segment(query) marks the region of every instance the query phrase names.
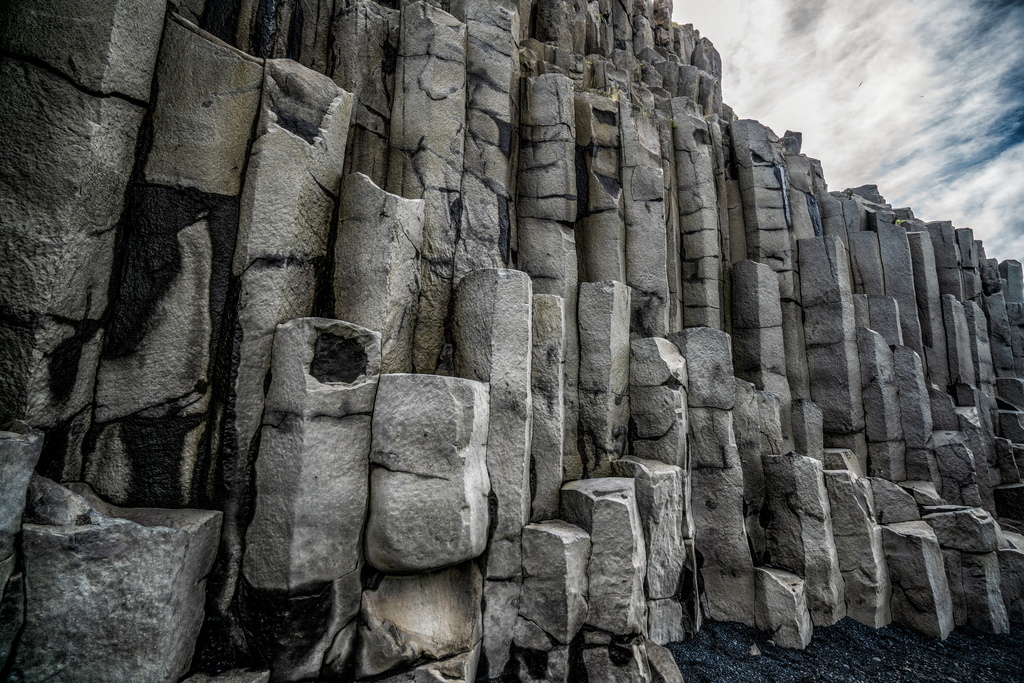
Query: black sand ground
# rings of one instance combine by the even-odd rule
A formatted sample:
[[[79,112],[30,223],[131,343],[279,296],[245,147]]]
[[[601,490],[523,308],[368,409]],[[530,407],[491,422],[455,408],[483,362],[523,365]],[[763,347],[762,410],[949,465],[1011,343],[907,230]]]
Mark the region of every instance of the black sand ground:
[[[829,683],[870,682],[985,683],[1024,682],[1024,628],[1002,635],[985,634],[969,629],[957,629],[943,643],[895,625],[876,631],[847,618],[832,627],[815,630],[812,643],[802,652],[773,646],[760,632],[737,624],[706,622],[694,640],[669,646],[688,683],[825,682]],[[761,655],[751,654],[754,645]]]

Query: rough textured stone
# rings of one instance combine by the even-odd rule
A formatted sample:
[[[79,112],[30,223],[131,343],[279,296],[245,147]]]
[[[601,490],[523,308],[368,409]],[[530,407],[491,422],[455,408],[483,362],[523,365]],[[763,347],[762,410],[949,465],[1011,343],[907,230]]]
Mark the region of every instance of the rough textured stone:
[[[825,471],[834,470],[845,470],[859,477],[863,477],[864,473],[860,468],[860,464],[854,453],[850,449],[834,448],[824,449],[823,467]]]
[[[485,573],[488,579],[508,579],[521,573],[520,531],[530,518],[531,497],[530,482],[530,456],[533,409],[531,385],[532,333],[532,286],[530,278],[524,272],[502,269],[480,269],[464,277],[457,288],[454,310],[455,369],[458,376],[489,384],[489,420],[486,458],[492,504],[491,529]]]
[[[678,467],[629,456],[612,464],[615,475],[634,478],[637,503],[644,534],[647,557],[647,569],[645,583],[645,594],[650,601],[674,597],[679,594],[686,553],[683,538],[683,517],[686,508],[684,471]]]
[[[519,605],[519,615],[536,626],[559,644],[568,645],[582,626],[588,611],[588,591],[587,570],[591,549],[590,536],[580,528],[558,520],[528,524],[523,531],[524,574],[522,598]]]
[[[942,318],[941,293],[936,266],[936,257],[931,235],[926,231],[907,233],[911,251],[918,313],[920,322],[924,352],[923,358],[926,363],[928,373],[933,382],[944,387],[949,383],[947,352],[945,342],[945,331]]]
[[[1016,624],[1024,623],[1024,551],[1017,549],[1004,549],[997,550],[1001,579],[1001,586],[1004,604],[1009,621]]]
[[[688,378],[685,361],[671,342],[660,338],[642,338],[631,341],[630,380],[630,445],[631,453],[645,459],[657,460],[666,464],[685,467],[687,460],[687,441],[686,389]]]
[[[835,237],[799,240],[800,267],[804,314],[804,331],[807,347],[807,367],[811,379],[810,388],[811,397],[822,411],[826,441],[833,435],[842,436],[860,432],[864,426],[864,415],[861,394],[861,374],[858,361],[857,344],[847,256],[841,241]],[[830,446],[840,446],[831,441]]]
[[[712,408],[724,410],[732,410],[735,400],[734,370],[732,362],[731,343],[729,335],[719,330],[708,327],[695,327],[671,334],[668,339],[674,343],[686,361],[689,380],[688,385],[688,405],[692,408]]]
[[[222,195],[237,195],[240,191],[247,150],[252,130],[249,123],[256,119],[264,76],[261,61],[211,38],[183,19],[171,13],[168,20],[155,75],[157,94],[153,116],[153,138],[143,171],[146,181],[176,187],[185,187]]]
[[[879,219],[875,223],[874,228],[878,236],[880,253],[884,275],[884,286],[886,295],[895,298],[898,303],[899,326],[902,331],[902,343],[923,355],[922,330],[918,312],[912,254],[905,228],[891,221]]]
[[[942,298],[942,310],[946,336],[947,352],[949,367],[949,384],[954,385],[965,385],[974,386],[976,382],[972,357],[969,332],[963,304],[951,295],[945,294]]]
[[[72,80],[84,90],[108,95],[115,94],[142,101],[149,100],[150,86],[166,7],[164,3],[151,0],[136,2],[121,0],[107,0],[100,2],[69,0],[44,6],[28,1],[18,0],[7,5],[4,28],[0,32],[0,44],[6,52],[39,60]]]
[[[646,571],[646,551],[643,531],[633,479],[608,477],[570,482],[562,488],[561,513],[563,518],[588,532],[591,537],[591,553],[587,571],[589,588],[588,611],[585,624],[617,635],[640,633],[646,628],[646,603],[642,584]]]
[[[794,574],[778,569],[759,567],[754,570],[757,599],[755,616],[758,628],[768,633],[771,639],[779,646],[802,650],[811,642],[813,627],[808,609],[804,580]]]
[[[942,547],[963,552],[976,553],[993,553],[999,546],[999,528],[997,523],[988,512],[979,508],[963,508],[958,510],[925,515],[922,519],[929,523]]]
[[[721,327],[722,271],[723,256],[719,236],[720,227],[716,193],[714,157],[711,133],[707,122],[688,110],[686,99],[674,99],[669,102],[673,123],[672,138],[674,147],[679,226],[683,259],[682,264],[682,278],[683,322],[685,327]]]
[[[334,285],[336,317],[380,332],[382,339],[382,373],[411,372],[413,337],[419,288],[419,258],[423,239],[424,201],[406,199],[384,192],[362,173],[347,176],[342,183],[334,257],[336,266]]]
[[[460,194],[462,206],[454,258],[454,284],[475,269],[509,267],[513,261],[515,215],[513,197],[516,170],[512,134],[519,96],[519,72],[517,56],[520,16],[510,3],[497,3],[484,0],[460,0],[450,4],[452,13],[466,25],[466,98],[464,156]]]
[[[786,455],[762,455],[765,473],[766,505],[771,514],[771,520],[766,529],[766,543],[771,565],[793,572],[804,579],[811,619],[819,626],[829,626],[845,616],[846,611],[842,578],[835,544],[828,495],[826,491],[820,462],[812,458],[792,453]]]
[[[611,462],[624,454],[628,432],[629,397],[629,323],[630,299],[629,288],[618,282],[585,283],[580,286],[579,307],[580,360],[579,385],[579,435],[584,472],[589,476],[603,476],[610,472]]]
[[[871,484],[849,472],[825,471],[824,478],[829,498],[835,544],[845,587],[844,591],[848,616],[873,628],[882,628],[891,622],[890,599],[892,589],[883,550],[881,528],[875,521]]]
[[[797,453],[816,459],[820,461],[824,459],[823,438],[823,416],[821,411],[815,403],[809,399],[795,399],[792,404],[792,434],[793,448]]]
[[[81,91],[71,83],[46,69],[6,56],[0,62],[0,96],[6,104],[0,117],[6,153],[0,165],[0,219],[4,226],[0,244],[12,257],[0,273],[0,307],[4,312],[0,333],[0,425],[12,419],[24,420],[34,427],[54,430],[51,440],[68,439],[66,451],[42,467],[46,475],[76,479],[81,478],[81,444],[89,417],[84,412],[92,400],[103,336],[100,321],[107,312],[108,288],[114,268],[115,236],[132,167],[136,141],[145,110],[119,97],[97,97]],[[38,10],[28,2],[9,8],[23,14]],[[70,349],[76,363],[61,363]],[[85,61],[101,55],[80,54]],[[32,37],[45,43],[47,39],[33,32]]]
[[[366,558],[371,565],[385,571],[422,571],[452,565],[481,555],[487,541],[489,484],[485,456],[488,433],[488,392],[485,384],[457,378],[402,374],[381,376],[373,413],[369,510],[366,528]]]
[[[621,645],[616,643],[595,647],[585,648],[581,654],[588,677],[610,683],[645,683],[652,680],[644,642],[633,640]]]
[[[892,615],[895,622],[941,640],[945,639],[954,626],[952,600],[943,563],[943,557],[934,533],[928,523],[917,521],[882,526],[883,544],[893,589],[891,603]]]
[[[745,523],[748,539],[755,562],[764,555],[764,533],[760,518],[763,507],[765,492],[764,474],[761,459],[762,452],[775,453],[777,449],[770,447],[762,449],[761,430],[761,411],[757,392],[752,384],[736,379],[736,400],[733,412],[733,422],[737,448],[740,458],[743,475]]]
[[[563,455],[565,422],[565,367],[567,330],[564,298],[546,293],[533,296],[532,325],[531,391],[533,401],[531,447],[531,471],[535,482],[531,510],[531,521],[557,518],[559,493],[564,477]]]
[[[708,602],[708,616],[718,620],[730,620],[753,625],[754,586],[752,561],[745,527],[743,470],[736,444],[731,412],[713,408],[695,408],[691,406],[689,412],[692,511],[695,544],[703,559],[701,570]]]
[[[459,233],[466,122],[467,82],[466,67],[467,25],[426,1],[406,4],[401,14],[400,39],[395,78],[396,90],[391,122],[388,191],[399,196],[424,200],[424,217],[418,316],[414,339],[413,366],[417,373],[430,373],[445,363],[444,328],[454,285],[456,240]]]
[[[359,644],[356,656],[356,672],[360,677],[378,675],[425,660],[443,660],[460,654],[478,652],[477,646],[481,637],[481,604],[483,580],[474,563],[468,563],[433,573],[410,576],[385,576],[375,588],[363,592],[359,632]]]
[[[791,395],[787,375],[782,310],[779,298],[779,278],[768,265],[751,261],[740,261],[732,266],[732,324],[733,360],[736,376],[751,382],[760,390],[776,393],[780,399],[784,434],[790,436],[789,420]]]
[[[879,524],[884,525],[921,520],[914,497],[895,484],[881,478],[870,477],[865,480],[869,484],[871,493],[872,509]]]
[[[107,506],[85,486],[77,490],[99,515],[95,523],[61,526],[26,524],[22,527],[26,593],[25,623],[14,659],[13,677],[24,680],[125,680],[178,681],[189,668],[197,636],[203,623],[206,580],[216,554],[221,520],[220,512],[145,508],[122,508]],[[111,612],[109,599],[116,594],[119,608]]]
[[[370,413],[376,393],[380,353],[380,335],[348,323],[306,317],[279,326],[274,343],[273,379],[268,392],[259,459],[256,464],[256,500],[254,516],[247,533],[243,572],[253,588],[290,593],[304,592],[361,569],[360,537],[368,499],[367,483],[371,437]]]
[[[331,54],[334,69],[329,74],[339,86],[355,94],[357,99],[353,108],[353,119],[346,159],[346,172],[365,174],[378,186],[383,188],[386,183],[389,157],[388,142],[395,88],[394,57],[398,50],[400,13],[371,0],[355,0],[337,8],[330,31],[333,42]]]
[[[640,108],[633,105],[625,98],[620,98],[619,109],[622,152],[621,168],[623,203],[626,234],[625,251],[626,282],[631,288],[631,328],[636,334],[644,336],[663,336],[668,333],[670,295],[668,283],[665,202],[665,180],[661,160],[660,137],[655,119]]]
[[[623,191],[621,173],[621,149],[619,104],[614,100],[595,93],[577,92],[574,100],[576,123],[576,147],[581,150],[577,163],[577,195],[586,198],[586,203],[579,204],[575,228],[580,282],[626,281],[625,259],[626,251],[626,238]]]
[[[35,466],[39,459],[43,443],[43,433],[29,430],[24,425],[10,424],[0,434],[0,567],[9,571],[0,571],[0,586],[6,586],[16,549],[15,541],[20,530],[22,515],[25,509],[26,496]],[[0,588],[0,596],[4,590]]]
[[[967,445],[967,437],[963,432],[949,431],[937,431],[932,433],[936,462],[941,480],[940,493],[942,498],[952,504],[974,507],[982,505],[975,463],[975,456]]]
[[[967,626],[988,633],[1006,633],[1009,629],[1009,621],[1001,590],[1001,576],[999,559],[996,552],[972,553],[943,548],[943,557],[952,599],[954,621],[957,627]]]

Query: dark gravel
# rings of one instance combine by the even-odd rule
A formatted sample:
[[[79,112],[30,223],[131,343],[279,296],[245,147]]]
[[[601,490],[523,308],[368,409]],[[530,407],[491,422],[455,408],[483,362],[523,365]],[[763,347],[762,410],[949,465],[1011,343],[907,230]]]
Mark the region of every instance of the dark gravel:
[[[899,626],[874,630],[848,618],[829,628],[815,629],[812,643],[802,652],[773,646],[760,632],[738,624],[709,622],[704,625],[693,641],[668,645],[688,683],[759,682],[901,682],[953,683],[1024,682],[1024,630],[1002,635],[991,635],[968,629],[957,629],[942,643]],[[754,645],[762,654],[751,654]]]

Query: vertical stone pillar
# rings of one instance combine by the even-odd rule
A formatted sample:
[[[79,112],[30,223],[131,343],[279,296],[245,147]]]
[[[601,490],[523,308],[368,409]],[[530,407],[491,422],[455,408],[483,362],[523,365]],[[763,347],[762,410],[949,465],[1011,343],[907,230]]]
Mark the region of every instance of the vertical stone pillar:
[[[577,92],[575,97],[577,166],[577,191],[579,198],[576,228],[577,249],[580,282],[626,281],[625,257],[626,245],[623,192],[621,177],[620,117],[618,103],[613,99],[597,94]]]
[[[0,245],[13,256],[0,273],[0,425],[17,418],[49,433],[39,471],[58,480],[82,478],[82,443],[90,425],[95,376],[104,340],[103,321],[108,311],[108,289],[115,265],[116,239],[135,158],[137,140],[148,103],[166,7],[164,2],[119,0],[57,8],[23,0],[6,3],[0,38],[0,95],[6,103],[0,121],[5,154],[0,164],[0,222],[4,227]]]
[[[935,255],[936,269],[941,296],[950,295],[961,301],[963,300],[963,288],[959,248],[956,240],[955,229],[950,221],[927,222],[926,227],[930,235]]]
[[[369,499],[369,461],[371,442],[371,416],[377,391],[381,336],[375,332],[344,322],[318,318],[300,318],[278,326],[274,341],[272,373],[255,469],[254,514],[246,532],[240,596],[241,618],[257,659],[272,667],[278,677],[296,680],[337,672],[330,662],[342,667],[352,651],[361,592],[362,536]],[[308,639],[293,639],[295,631],[309,634]]]
[[[732,412],[735,405],[735,385],[729,335],[711,328],[701,327],[688,329],[669,336],[686,360],[689,377],[688,412],[692,502],[696,550],[702,559],[701,570],[708,602],[708,617],[718,620],[738,621],[752,626],[754,620],[754,581],[752,561],[745,528],[743,467],[737,447]]]
[[[782,308],[787,375],[793,398],[811,397],[801,309],[801,287],[798,279],[794,243],[791,236],[792,216],[789,204],[789,184],[780,141],[771,131],[755,121],[741,120],[733,123],[731,127],[734,159],[736,163],[742,201],[748,258],[769,265],[779,277],[779,291]]]
[[[340,198],[335,243],[334,316],[380,332],[382,339],[382,372],[386,374],[412,372],[413,339],[419,290],[420,256],[423,235],[424,201],[401,198],[383,191],[366,175],[356,173],[345,177]]]
[[[627,441],[629,417],[629,335],[630,289],[619,282],[581,283],[579,299],[580,368],[579,377],[579,431],[580,453],[585,476],[607,476],[610,472],[611,462],[624,454]]]
[[[498,676],[508,660],[519,601],[522,579],[521,533],[531,516],[531,452],[533,408],[531,386],[533,297],[531,280],[525,272],[501,269],[481,269],[466,275],[459,284],[454,309],[455,370],[458,376],[490,384],[487,462],[493,508],[485,566],[484,654],[491,677]]]
[[[855,451],[864,468],[867,454],[863,445],[864,414],[861,393],[861,378],[847,255],[839,239],[833,236],[799,241],[799,254],[804,310],[804,328],[807,345],[807,360],[811,383],[811,396],[823,413],[824,437],[826,446],[850,448]]]
[[[535,522],[557,518],[559,494],[564,477],[563,454],[565,418],[564,376],[565,372],[566,319],[564,301],[561,297],[547,294],[535,294],[533,298],[531,381],[532,403],[531,474],[534,488],[530,520]]]
[[[248,481],[244,476],[233,480],[239,457],[248,459],[250,443],[209,448],[221,438],[208,419],[214,387],[223,388],[218,345],[235,316],[229,296],[243,203],[247,222],[253,195],[242,192],[257,182],[248,176],[247,157],[266,82],[265,63],[212,39],[178,16],[169,14],[156,71],[151,143],[141,169],[141,182],[131,189],[123,234],[125,262],[113,285],[117,291],[96,383],[95,450],[87,457],[84,476],[103,496],[118,503],[174,507],[212,498],[216,470],[235,482]],[[263,334],[259,364],[268,363],[268,340],[281,317],[252,323],[251,335]],[[232,562],[237,571],[241,540],[234,513],[229,511],[223,542],[233,547]],[[272,134],[274,99],[280,107],[286,92],[267,93],[267,113],[261,130]],[[250,438],[258,426],[261,405],[245,426]],[[229,450],[223,465],[206,456]],[[326,78],[330,90],[325,105],[341,92]],[[230,483],[232,503],[246,495]],[[265,168],[260,180],[275,186],[271,171]],[[324,111],[304,111],[319,125]],[[318,227],[326,234],[332,209],[327,209],[327,223]],[[285,197],[299,192],[278,186]],[[243,241],[243,252],[260,250]],[[286,216],[295,204],[281,208]],[[259,232],[260,225],[245,225]]]
[[[766,542],[769,564],[792,572],[804,579],[812,622],[819,627],[831,625],[846,615],[843,580],[834,539],[830,505],[824,482],[821,463],[812,458],[792,453],[779,456],[770,455],[762,457],[765,475],[766,505],[771,514],[771,521],[766,529]]]
[[[445,333],[453,284],[456,241],[461,229],[463,202],[461,193],[466,125],[466,67],[467,33],[465,24],[434,6],[422,1],[403,5],[401,14],[400,45],[395,83],[397,92],[392,110],[388,191],[403,197],[425,200],[420,292],[413,361],[414,369],[422,374],[450,368],[450,343]]]
[[[666,248],[665,193],[659,136],[653,113],[632,105],[627,98],[621,98],[619,108],[622,152],[620,173],[622,178],[626,232],[625,258],[626,282],[631,288],[631,330],[640,337],[658,337],[668,334],[668,315],[669,295]]]
[[[669,104],[672,117],[680,238],[682,253],[682,275],[683,327],[705,326],[720,329],[722,325],[722,282],[723,262],[711,135],[706,122],[692,111],[692,104],[685,98],[675,98]]]
[[[388,68],[399,48],[400,11],[386,7],[374,0],[353,0],[338,6],[331,28],[333,72],[328,72],[338,85],[356,96],[348,142],[345,167],[346,173],[363,173],[378,187],[387,187],[391,118],[395,89],[395,74],[393,66]]]
[[[455,253],[453,285],[457,286],[462,277],[475,269],[510,267],[516,246],[516,224],[514,206],[517,140],[519,85],[518,47],[519,43],[519,14],[510,3],[487,0],[457,0],[451,3],[451,12],[466,24],[467,39],[466,56],[466,134],[461,195],[462,213]]]
[[[732,265],[732,324],[733,360],[736,376],[751,382],[760,390],[771,392],[779,396],[783,431],[785,438],[791,437],[791,394],[786,372],[785,339],[777,276],[771,268],[764,264],[745,260]]]
[[[561,296],[565,303],[566,334],[565,353],[565,382],[564,461],[566,479],[579,478],[582,474],[582,465],[577,448],[579,345],[576,321],[578,292],[576,237],[574,226],[577,211],[576,146],[576,124],[572,81],[560,74],[547,74],[522,80],[522,98],[516,212],[518,227],[519,267],[531,276],[535,293]]]

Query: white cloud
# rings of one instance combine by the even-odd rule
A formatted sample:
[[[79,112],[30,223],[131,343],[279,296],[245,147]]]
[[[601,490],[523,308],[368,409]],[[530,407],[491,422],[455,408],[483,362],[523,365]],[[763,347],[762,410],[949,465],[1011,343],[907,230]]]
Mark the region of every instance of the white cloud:
[[[1008,120],[1024,112],[1024,8],[1015,0],[857,0],[675,0],[675,21],[692,24],[715,43],[723,57],[725,97],[739,116],[759,119],[780,134],[788,129],[804,132],[804,152],[821,159],[833,190],[872,182],[894,205],[908,205],[926,219],[951,219],[960,227],[972,227],[985,242],[989,257],[1024,258],[1024,155],[1024,141],[1010,146],[1004,141]]]

